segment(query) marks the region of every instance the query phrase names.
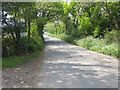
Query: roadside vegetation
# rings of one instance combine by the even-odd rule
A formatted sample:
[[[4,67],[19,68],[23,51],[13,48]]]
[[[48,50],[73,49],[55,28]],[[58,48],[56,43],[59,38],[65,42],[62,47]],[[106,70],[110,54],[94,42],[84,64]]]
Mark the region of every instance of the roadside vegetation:
[[[120,48],[118,44],[119,43],[109,43],[111,42],[108,43],[107,39],[94,38],[93,36],[89,36],[85,38],[80,39],[72,36],[71,35],[59,34],[60,35],[51,34],[47,33],[47,35],[58,38],[65,41],[69,43],[71,43],[75,45],[83,47],[87,49],[101,53],[108,55],[110,55],[114,57],[118,58],[120,54],[119,52],[119,48]]]
[[[47,33],[51,33],[49,35],[66,41],[73,44],[80,46],[81,46],[90,50],[96,51],[105,54],[110,55],[115,57],[119,57],[119,45],[118,45],[120,40],[119,36],[120,24],[118,19],[119,17],[119,6],[120,2],[99,2],[101,3],[95,2],[86,3],[82,2],[71,2],[70,4],[66,3],[63,4],[64,12],[65,15],[60,21],[52,22],[47,23],[46,27]]]
[[[23,64],[27,63],[27,62],[35,59],[41,55],[42,51],[34,51],[36,52],[25,54],[27,55],[17,56],[11,56],[7,58],[3,58],[2,63],[2,69],[8,68],[9,67],[10,68],[19,66]]]
[[[57,8],[61,7],[62,3],[57,2],[51,3],[45,2],[47,3],[41,2],[3,2],[2,5],[2,64],[3,68],[15,67],[23,64],[28,61],[29,61],[35,57],[40,56],[42,51],[44,50],[45,42],[44,43],[43,32],[45,24],[49,21],[53,21],[59,16],[60,10]],[[55,7],[58,10],[54,10]],[[52,8],[49,8],[50,7]]]
[[[2,30],[2,63],[3,67],[7,68],[8,67],[13,67],[21,64],[27,61],[29,61],[30,58],[35,52],[37,55],[34,56],[38,56],[38,51],[39,52],[41,52],[44,48],[45,44],[43,36],[43,30],[48,32],[48,33],[52,34],[52,36],[59,38],[73,44],[81,46],[91,50],[110,55],[117,57],[119,56],[118,51],[118,43],[120,39],[118,35],[118,31],[120,30],[119,11],[120,7],[120,2],[69,2],[71,3],[63,2],[3,2],[2,5],[2,26],[1,24]]]

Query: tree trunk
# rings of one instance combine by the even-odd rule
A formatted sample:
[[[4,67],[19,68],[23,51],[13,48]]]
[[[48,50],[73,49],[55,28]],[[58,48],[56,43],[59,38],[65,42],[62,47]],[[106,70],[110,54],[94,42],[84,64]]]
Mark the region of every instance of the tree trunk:
[[[15,28],[16,30],[15,35],[16,33],[16,40],[15,44],[16,48],[16,55],[20,55],[21,53],[21,40],[20,29],[19,28]]]
[[[40,37],[44,40],[43,35],[44,24],[40,23],[38,23],[38,33]]]
[[[27,20],[25,18],[25,33],[27,30]]]
[[[15,42],[16,42],[15,37],[13,32],[12,30],[11,34],[14,41]]]
[[[30,31],[31,27],[30,29],[30,21],[28,21],[28,40],[30,40],[30,33],[31,35]]]

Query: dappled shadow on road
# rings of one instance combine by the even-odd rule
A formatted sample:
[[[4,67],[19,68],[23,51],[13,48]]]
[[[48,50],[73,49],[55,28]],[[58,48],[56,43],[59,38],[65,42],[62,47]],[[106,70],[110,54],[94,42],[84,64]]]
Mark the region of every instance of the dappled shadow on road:
[[[37,76],[37,79],[41,77],[40,76],[44,75],[46,77],[39,81],[38,86],[39,87],[45,87],[50,88],[54,87],[67,88],[109,88],[117,88],[118,86],[118,82],[116,61],[111,57],[107,57],[103,55],[96,53],[91,52],[83,48],[78,47],[74,45],[66,43],[66,42],[56,39],[52,38],[48,38],[46,41],[46,47],[45,51],[44,60],[45,64],[43,66],[42,73],[39,74],[39,76]],[[113,60],[114,60],[112,63],[110,62]],[[103,62],[100,62],[101,61]]]
[[[118,78],[117,77],[115,74],[111,73],[108,71],[100,71],[99,68],[103,67],[101,66],[97,66],[98,69],[94,69],[96,68],[96,65],[88,66],[85,65],[83,66],[79,64],[64,63],[53,62],[53,63],[48,62],[46,65],[46,67],[48,70],[47,72],[47,69],[44,73],[45,76],[47,76],[47,78],[45,82],[40,82],[39,85],[46,84],[46,87],[65,87],[63,88],[67,87],[78,88],[78,87],[85,88],[85,87],[90,88],[96,88],[94,87],[98,88],[102,87],[104,88],[109,87],[117,87],[117,82],[114,80]],[[113,81],[115,85],[113,86]]]
[[[112,57],[106,56],[105,55],[90,51],[89,51],[85,49],[54,38],[47,36],[45,36],[46,45],[43,55],[42,53],[42,57],[38,57],[37,59],[32,61],[25,64],[20,67],[15,68],[11,69],[7,69],[7,70],[2,72],[3,76],[3,87],[11,88],[45,88],[43,89],[51,88],[55,88],[55,90],[57,90],[57,88],[90,88],[88,89],[92,88],[91,90],[95,90],[93,89],[94,88],[97,90],[96,88],[116,88],[118,87],[118,69],[117,65],[118,63],[116,59]],[[113,89],[107,89],[110,90],[115,90]],[[86,89],[81,89],[84,90],[88,90]],[[100,90],[102,89],[97,89]]]
[[[55,39],[49,40],[50,39],[46,40],[46,44],[49,45],[56,46],[54,45],[59,45],[60,44],[64,46],[64,44],[65,46],[67,42],[62,41],[58,40],[53,40]]]

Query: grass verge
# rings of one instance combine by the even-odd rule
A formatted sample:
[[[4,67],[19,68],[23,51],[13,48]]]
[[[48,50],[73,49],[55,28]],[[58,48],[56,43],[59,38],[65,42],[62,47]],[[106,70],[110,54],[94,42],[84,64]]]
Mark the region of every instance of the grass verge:
[[[26,63],[27,62],[34,59],[35,58],[39,56],[41,56],[39,55],[43,52],[41,51],[37,51],[35,52],[27,54],[29,55],[21,56],[11,56],[7,58],[2,58],[2,69],[16,67]]]

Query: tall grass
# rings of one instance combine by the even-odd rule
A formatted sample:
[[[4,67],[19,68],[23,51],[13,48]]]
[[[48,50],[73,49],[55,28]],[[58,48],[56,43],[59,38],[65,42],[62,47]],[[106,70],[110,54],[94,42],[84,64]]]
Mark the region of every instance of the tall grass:
[[[110,55],[115,57],[119,57],[118,50],[118,44],[117,43],[107,44],[105,39],[103,39],[95,38],[91,36],[86,38],[85,38],[76,42],[76,45],[84,47],[90,50],[96,51],[104,54]]]

